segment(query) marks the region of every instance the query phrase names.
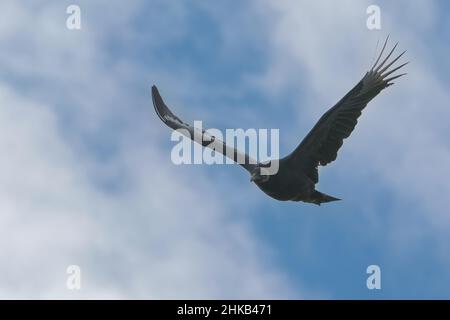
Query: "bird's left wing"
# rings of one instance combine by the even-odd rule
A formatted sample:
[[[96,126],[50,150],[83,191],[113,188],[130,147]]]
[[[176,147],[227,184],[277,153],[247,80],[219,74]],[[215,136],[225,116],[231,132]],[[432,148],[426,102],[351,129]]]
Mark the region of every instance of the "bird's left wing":
[[[302,166],[311,180],[318,183],[318,174],[317,167],[320,165],[324,166],[333,161],[337,158],[337,152],[343,144],[343,140],[350,136],[357,123],[357,120],[368,103],[370,101],[384,89],[392,85],[394,80],[405,74],[401,74],[389,77],[392,74],[408,63],[405,63],[391,70],[388,69],[406,52],[401,53],[397,58],[385,65],[388,60],[396,48],[397,43],[382,62],[378,64],[386,46],[388,39],[387,38],[379,56],[371,70],[369,70],[358,84],[350,91],[333,107],[325,113],[296,149],[286,159],[294,165]]]
[[[210,148],[226,156],[243,167],[250,172],[254,169],[257,163],[255,159],[251,158],[248,154],[241,152],[234,147],[229,146],[219,139],[214,136],[209,135],[206,131],[195,127],[183,121],[171,112],[171,111],[164,102],[156,86],[152,86],[152,98],[154,107],[156,112],[159,117],[166,125],[175,130],[177,130],[182,134],[205,147]]]

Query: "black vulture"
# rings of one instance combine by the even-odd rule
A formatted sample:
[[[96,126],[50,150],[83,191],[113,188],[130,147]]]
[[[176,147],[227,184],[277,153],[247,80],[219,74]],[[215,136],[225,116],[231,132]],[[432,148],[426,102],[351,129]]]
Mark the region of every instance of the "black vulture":
[[[389,62],[388,61],[398,44],[394,46],[387,56],[380,62],[388,41],[388,36],[373,66],[356,85],[335,105],[325,113],[292,153],[285,157],[274,161],[278,161],[278,170],[276,174],[268,174],[265,170],[271,163],[258,163],[247,154],[227,145],[213,136],[208,135],[204,130],[200,133],[201,139],[199,143],[222,153],[240,164],[251,174],[251,180],[264,192],[272,198],[283,201],[301,201],[319,205],[326,202],[341,200],[315,190],[315,186],[318,182],[318,166],[324,166],[334,161],[337,157],[337,153],[346,138],[351,134],[357,124],[357,120],[368,103],[384,89],[394,84],[392,81],[406,74],[391,75],[409,62],[390,69],[393,64],[402,57],[406,50]],[[184,129],[188,136],[193,139],[196,128],[184,122],[170,111],[161,97],[156,86],[152,86],[152,93],[153,103],[157,114],[164,123],[174,130]],[[245,159],[239,162],[238,159]]]

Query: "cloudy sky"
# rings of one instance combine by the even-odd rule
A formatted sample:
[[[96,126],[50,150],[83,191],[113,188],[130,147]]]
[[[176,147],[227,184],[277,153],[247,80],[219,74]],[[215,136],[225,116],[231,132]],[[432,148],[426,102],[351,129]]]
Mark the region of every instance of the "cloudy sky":
[[[314,1],[182,1],[31,1],[2,0],[0,10],[0,298],[364,298],[450,298],[450,182],[450,89],[450,42],[450,23],[445,15],[449,8],[445,1]],[[355,85],[372,63],[378,41],[389,35],[407,51],[408,74],[374,100],[365,111],[355,132],[345,143],[336,162],[322,170],[318,189],[345,200],[318,207],[301,203],[283,203],[269,198],[249,182],[249,175],[238,166],[174,165],[170,159],[170,131],[157,118],[151,105],[150,86],[156,83],[168,103],[186,121],[202,120],[207,128],[280,128],[280,155],[289,153],[323,113]],[[66,29],[67,9],[72,3],[81,6],[81,30]],[[381,7],[381,30],[368,30],[366,8],[373,3]],[[367,290],[367,266],[380,265],[382,290]],[[81,290],[67,290],[68,265],[79,265],[82,275]]]

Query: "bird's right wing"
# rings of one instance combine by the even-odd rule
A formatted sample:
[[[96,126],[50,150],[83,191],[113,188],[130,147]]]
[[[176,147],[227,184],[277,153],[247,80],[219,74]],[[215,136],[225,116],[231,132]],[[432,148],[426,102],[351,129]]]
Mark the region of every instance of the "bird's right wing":
[[[393,84],[393,80],[400,77],[405,74],[401,74],[389,77],[393,73],[403,67],[406,63],[392,69],[388,69],[406,52],[404,52],[390,62],[385,65],[388,60],[396,48],[397,43],[382,62],[378,64],[386,46],[388,39],[387,38],[379,56],[371,70],[369,70],[359,83],[351,90],[333,107],[325,113],[296,149],[286,159],[296,166],[303,166],[311,180],[316,183],[318,182],[318,173],[317,169],[319,165],[325,166],[336,159],[338,151],[343,144],[343,140],[349,137],[356,125],[357,121],[363,110],[370,101],[384,89]]]
[[[204,146],[212,149],[226,156],[243,167],[250,172],[254,169],[257,163],[255,159],[251,158],[248,154],[241,152],[234,147],[231,147],[219,139],[210,135],[204,130],[195,127],[183,121],[171,112],[171,111],[164,102],[156,86],[152,86],[152,99],[155,110],[160,119],[169,127],[178,131],[192,140]]]

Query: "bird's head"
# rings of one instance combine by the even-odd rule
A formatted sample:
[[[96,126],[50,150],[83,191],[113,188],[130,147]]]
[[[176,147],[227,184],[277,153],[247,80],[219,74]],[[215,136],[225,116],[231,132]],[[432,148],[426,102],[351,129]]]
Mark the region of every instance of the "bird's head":
[[[264,169],[262,172],[261,168],[262,170],[261,166],[257,165],[253,170],[251,174],[251,178],[250,181],[258,184],[267,182],[270,178],[270,175],[264,174]]]

